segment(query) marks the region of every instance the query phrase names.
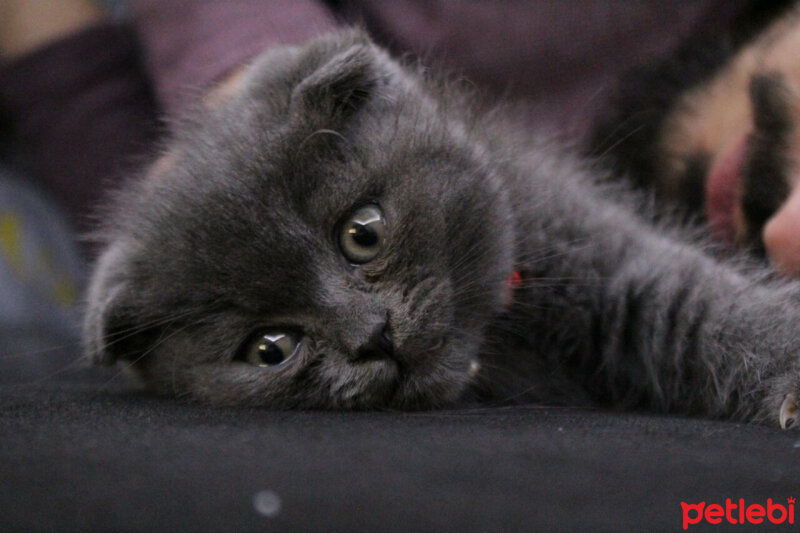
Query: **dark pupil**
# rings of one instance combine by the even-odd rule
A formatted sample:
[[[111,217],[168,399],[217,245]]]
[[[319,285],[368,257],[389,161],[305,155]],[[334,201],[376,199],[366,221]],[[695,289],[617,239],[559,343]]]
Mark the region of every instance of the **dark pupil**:
[[[378,235],[372,228],[366,225],[355,223],[351,231],[352,237],[354,242],[361,247],[370,248],[375,246],[378,242]]]
[[[281,363],[284,359],[283,350],[276,345],[275,343],[267,341],[263,345],[259,347],[259,354],[263,363],[269,365],[275,365]]]

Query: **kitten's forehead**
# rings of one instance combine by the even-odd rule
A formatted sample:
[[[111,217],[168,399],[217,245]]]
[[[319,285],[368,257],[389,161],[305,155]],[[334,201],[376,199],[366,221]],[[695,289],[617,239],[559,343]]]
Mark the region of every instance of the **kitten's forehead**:
[[[149,232],[168,244],[160,247],[162,257],[148,258],[165,270],[172,264],[174,272],[206,288],[210,278],[220,294],[234,301],[276,301],[308,308],[314,304],[314,287],[325,282],[326,273],[342,266],[334,234],[338,222],[360,204],[378,201],[385,209],[425,215],[424,205],[430,214],[445,209],[443,190],[450,176],[459,174],[458,145],[446,137],[447,128],[422,100],[398,80],[388,77],[350,113],[345,121],[329,124],[309,109],[292,109],[297,73],[273,70],[269,79],[252,72],[249,81],[241,84],[242,93],[209,110],[175,143],[163,176],[157,179],[148,209],[157,227],[170,229]],[[267,86],[253,85],[258,78]]]
[[[142,203],[134,231],[147,255],[135,264],[144,271],[140,275],[153,283],[170,284],[185,294],[216,295],[230,302],[250,302],[260,306],[262,301],[281,302],[284,307],[307,305],[300,301],[304,294],[312,293],[317,283],[313,265],[318,256],[325,251],[324,236],[315,231],[296,209],[292,193],[272,177],[271,163],[231,158],[227,156],[214,157],[217,148],[207,146],[205,152],[193,151],[191,145],[182,145],[180,157],[171,156],[172,161],[165,167],[169,174],[159,178]],[[157,292],[168,295],[174,288],[167,286]]]

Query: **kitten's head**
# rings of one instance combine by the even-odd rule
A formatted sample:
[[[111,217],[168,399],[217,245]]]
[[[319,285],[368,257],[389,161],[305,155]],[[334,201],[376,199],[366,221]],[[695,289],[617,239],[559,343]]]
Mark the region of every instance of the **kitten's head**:
[[[502,308],[513,260],[513,230],[509,202],[481,144],[475,140],[455,101],[440,98],[416,72],[397,64],[359,32],[350,32],[318,39],[305,46],[268,51],[205,102],[191,120],[179,124],[161,159],[114,204],[105,237],[106,244],[91,281],[85,327],[87,348],[94,362],[127,361],[153,390],[220,402],[280,407],[347,408],[377,407],[422,408],[454,402],[470,380],[485,326]]]

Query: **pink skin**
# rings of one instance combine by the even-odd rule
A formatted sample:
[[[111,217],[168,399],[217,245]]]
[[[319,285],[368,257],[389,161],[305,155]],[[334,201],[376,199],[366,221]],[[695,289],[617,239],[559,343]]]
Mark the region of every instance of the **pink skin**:
[[[762,240],[773,267],[779,272],[786,275],[800,278],[800,130],[796,127],[790,142],[790,160],[794,170],[788,175],[788,181],[792,189],[788,197],[774,215],[767,222],[762,231]]]
[[[748,135],[744,134],[730,142],[720,151],[720,155],[713,161],[706,183],[706,199],[705,208],[710,231],[717,238],[729,244],[735,244],[737,237],[742,231],[742,221],[737,212],[740,201],[740,178],[743,164],[746,156]],[[768,220],[762,231],[762,240],[772,265],[780,273],[794,277],[800,277],[800,186],[800,174],[793,179],[794,187],[788,198],[777,212]]]
[[[763,230],[762,237],[766,250],[775,269],[784,274],[800,278],[800,187],[795,186],[789,197],[780,208],[767,223]]]
[[[740,204],[740,177],[747,150],[747,135],[743,135],[730,142],[720,151],[720,155],[714,160],[708,174],[706,182],[706,192],[705,209],[710,231],[717,238],[729,244],[734,244],[737,236],[736,206]]]

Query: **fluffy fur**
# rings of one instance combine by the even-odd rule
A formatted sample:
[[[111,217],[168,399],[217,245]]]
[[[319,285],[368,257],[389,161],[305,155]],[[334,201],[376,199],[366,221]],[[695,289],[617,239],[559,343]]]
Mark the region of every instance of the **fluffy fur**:
[[[712,258],[679,231],[652,226],[631,193],[604,184],[588,162],[550,143],[529,138],[499,113],[472,113],[462,98],[409,67],[401,66],[357,31],[266,52],[238,78],[237,87],[177,125],[160,161],[119,197],[111,211],[88,297],[85,332],[88,354],[98,364],[125,360],[153,391],[222,403],[288,408],[427,408],[451,405],[471,391],[483,399],[533,401],[643,408],[775,423],[785,395],[800,392],[800,287],[765,281],[762,276]],[[376,258],[357,267],[345,259],[336,237],[341,221],[361,205],[380,205],[388,227],[387,243]],[[295,356],[272,369],[243,362],[240,350],[262,328],[288,330],[302,340]],[[394,349],[380,358],[359,356],[384,321]],[[521,273],[522,286],[510,290],[507,280],[514,271]]]

